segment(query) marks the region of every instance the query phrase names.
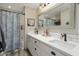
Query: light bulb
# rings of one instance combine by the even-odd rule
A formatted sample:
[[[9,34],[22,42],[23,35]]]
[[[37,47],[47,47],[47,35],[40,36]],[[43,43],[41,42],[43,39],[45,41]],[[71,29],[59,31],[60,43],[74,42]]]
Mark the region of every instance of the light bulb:
[[[8,8],[10,9],[11,7],[9,4]]]

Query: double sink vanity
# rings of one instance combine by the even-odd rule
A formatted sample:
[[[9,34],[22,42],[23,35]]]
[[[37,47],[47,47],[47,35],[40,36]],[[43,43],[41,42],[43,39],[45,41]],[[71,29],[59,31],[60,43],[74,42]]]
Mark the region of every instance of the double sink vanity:
[[[46,37],[40,34],[30,33],[27,34],[28,43],[26,44],[28,44],[28,48],[32,55],[37,56],[75,56],[79,55],[79,50],[78,52],[79,46],[79,44],[75,42],[67,40],[68,41],[63,41],[62,39],[58,38],[55,36],[48,36]]]

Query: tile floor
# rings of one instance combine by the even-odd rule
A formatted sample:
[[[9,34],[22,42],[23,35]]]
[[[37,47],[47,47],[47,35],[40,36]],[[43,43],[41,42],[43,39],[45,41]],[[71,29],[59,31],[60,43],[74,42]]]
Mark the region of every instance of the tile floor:
[[[11,51],[3,53],[1,56],[32,56],[28,50],[19,50],[15,51]]]

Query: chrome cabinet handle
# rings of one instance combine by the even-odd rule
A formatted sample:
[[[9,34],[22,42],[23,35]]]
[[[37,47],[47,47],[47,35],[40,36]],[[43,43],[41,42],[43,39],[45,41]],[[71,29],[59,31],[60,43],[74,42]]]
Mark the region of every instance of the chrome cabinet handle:
[[[37,50],[36,47],[35,50]]]
[[[37,41],[34,42],[37,43]]]
[[[55,56],[56,56],[56,53],[52,51],[51,50],[51,54]]]

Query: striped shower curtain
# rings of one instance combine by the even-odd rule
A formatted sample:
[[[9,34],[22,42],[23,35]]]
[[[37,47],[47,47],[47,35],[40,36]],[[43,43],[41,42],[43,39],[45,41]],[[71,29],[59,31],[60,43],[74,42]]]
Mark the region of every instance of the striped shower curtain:
[[[0,11],[0,21],[1,25],[0,23],[2,29],[4,33],[4,36],[6,44],[6,51],[10,51],[15,50],[20,48],[20,14],[16,13],[8,12],[4,11]]]

